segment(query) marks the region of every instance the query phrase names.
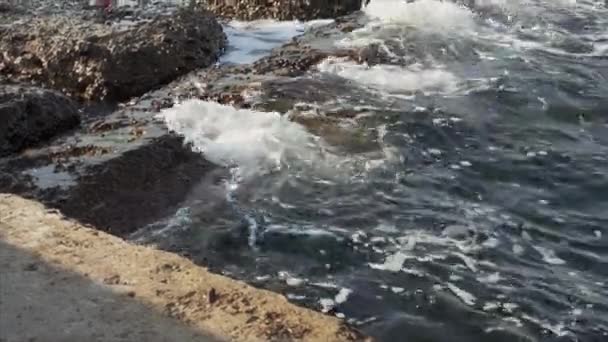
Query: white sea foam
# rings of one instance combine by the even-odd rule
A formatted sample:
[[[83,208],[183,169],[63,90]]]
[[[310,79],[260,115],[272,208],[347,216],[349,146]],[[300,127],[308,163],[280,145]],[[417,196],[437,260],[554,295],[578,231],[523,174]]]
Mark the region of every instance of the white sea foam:
[[[365,64],[360,64],[340,58],[328,58],[320,63],[317,67],[319,71],[336,75],[369,87],[390,92],[411,92],[420,91],[433,93],[434,92],[454,92],[457,88],[458,78],[453,74],[440,68],[426,68],[419,64],[415,64],[405,67],[390,65],[379,65],[369,66]]]
[[[325,313],[326,313],[333,309],[334,308],[336,303],[335,303],[333,299],[327,298],[321,298],[319,301],[319,302],[321,306],[321,311]]]
[[[501,280],[501,278],[500,273],[496,272],[490,274],[489,275],[477,277],[477,279],[479,282],[492,284],[497,283]]]
[[[496,310],[500,308],[500,303],[496,302],[486,302],[483,307],[483,310],[486,311],[492,311]]]
[[[533,248],[540,254],[541,254],[543,261],[550,264],[557,265],[561,265],[567,263],[564,260],[556,256],[554,251],[551,249],[539,246],[534,246]]]
[[[521,318],[537,325],[559,337],[571,335],[572,334],[563,323],[553,324],[535,317],[531,316],[527,314],[521,314]]]
[[[403,292],[406,290],[402,287],[397,287],[393,286],[392,288],[391,286],[391,291],[396,294],[398,294]]]
[[[347,301],[349,296],[353,291],[350,289],[346,288],[342,288],[336,295],[334,299],[335,303],[337,304],[341,304]]]
[[[374,269],[380,270],[384,270],[392,272],[397,272],[401,270],[405,261],[412,257],[400,252],[396,253],[388,256],[383,264],[370,263],[369,266]]]
[[[476,297],[470,293],[458,287],[452,283],[446,283],[446,284],[448,288],[452,292],[466,304],[471,306],[475,304],[476,300]]]
[[[311,161],[319,155],[314,149],[315,143],[314,137],[298,124],[290,121],[278,113],[257,112],[251,110],[239,109],[211,102],[196,100],[190,100],[163,111],[158,117],[164,120],[170,130],[174,131],[184,136],[186,142],[192,144],[194,150],[202,152],[207,159],[217,164],[232,167],[239,166],[239,176],[246,177],[255,174],[265,173],[281,168],[287,156],[294,157],[301,161]]]
[[[373,0],[363,10],[369,17],[377,19],[383,22],[416,27],[417,29],[431,31],[442,31],[467,30],[475,26],[474,14],[467,8],[450,1],[430,0],[419,0],[409,3],[402,0]]]
[[[180,229],[184,229],[192,223],[191,218],[191,212],[189,207],[184,207],[177,210],[173,216],[159,222],[155,222],[140,229],[131,234],[130,239],[139,243],[146,243],[147,239],[155,237],[161,237]]]

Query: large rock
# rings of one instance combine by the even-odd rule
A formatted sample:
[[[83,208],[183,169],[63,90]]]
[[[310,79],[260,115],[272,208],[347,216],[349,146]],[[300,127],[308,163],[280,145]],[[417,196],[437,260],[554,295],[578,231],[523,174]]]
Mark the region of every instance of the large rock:
[[[140,95],[187,72],[213,64],[222,52],[227,40],[219,23],[208,12],[192,11],[180,11],[172,16],[162,16],[150,21],[141,21],[133,25],[111,25],[65,16],[50,16],[27,20],[0,28],[0,73],[9,74],[16,79],[37,81],[76,97],[88,100],[121,100]]]
[[[0,86],[0,157],[45,140],[61,132],[76,126],[79,122],[78,110],[72,101],[59,93],[34,87],[23,87],[14,85],[8,86]]]
[[[281,20],[307,20],[323,18],[334,18],[341,16],[360,10],[362,5],[362,0],[200,0],[207,9],[220,16],[225,17],[243,20],[252,20],[265,18],[269,18]]]

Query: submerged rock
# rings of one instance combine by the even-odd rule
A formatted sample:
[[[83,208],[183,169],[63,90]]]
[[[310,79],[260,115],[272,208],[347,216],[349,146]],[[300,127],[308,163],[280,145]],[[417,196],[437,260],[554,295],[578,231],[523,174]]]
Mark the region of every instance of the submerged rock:
[[[13,85],[0,86],[0,157],[41,142],[61,132],[74,127],[79,123],[79,116],[77,108],[71,100],[57,92],[34,87],[25,87]]]
[[[323,18],[334,18],[345,15],[360,10],[362,5],[362,0],[202,0],[203,6],[219,16],[243,20],[269,19],[288,20],[307,20]]]
[[[15,23],[0,28],[0,73],[10,75],[16,79],[39,82],[78,98],[89,100],[121,100],[140,95],[187,72],[213,64],[222,52],[227,41],[220,24],[207,12],[181,10],[172,16],[161,16],[149,21],[141,21],[131,25],[110,26],[86,20],[64,16],[47,16]]]

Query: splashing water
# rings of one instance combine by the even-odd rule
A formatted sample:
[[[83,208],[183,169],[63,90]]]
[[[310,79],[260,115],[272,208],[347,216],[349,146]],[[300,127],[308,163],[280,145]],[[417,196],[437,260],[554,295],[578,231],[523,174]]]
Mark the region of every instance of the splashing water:
[[[353,81],[378,89],[384,90],[388,92],[406,92],[423,91],[431,93],[436,92],[454,92],[457,88],[457,78],[449,72],[439,68],[427,69],[420,65],[411,65],[407,67],[403,67],[391,65],[380,65],[370,66],[358,64],[344,59],[329,58],[319,64],[317,68],[322,72],[334,74]]]
[[[373,103],[366,115],[380,133],[381,147],[392,160],[364,173],[339,167],[345,159],[373,162],[367,154],[354,152],[341,160],[326,151],[321,140],[279,114],[240,110],[201,101],[190,101],[162,113],[160,117],[210,160],[233,169],[226,198],[249,228],[246,246],[213,249],[216,264],[234,270],[242,280],[262,279],[256,285],[286,292],[299,303],[338,314],[351,324],[359,325],[383,341],[407,340],[452,341],[603,341],[608,335],[606,273],[608,254],[606,247],[608,150],[606,109],[608,89],[607,39],[608,13],[602,1],[486,0],[452,2],[433,0],[403,1],[373,0],[364,10],[364,27],[339,36],[336,47],[359,49],[374,45],[389,57],[368,65],[337,58],[325,59],[305,77],[332,78],[356,95],[332,99],[332,106],[351,109]],[[287,269],[299,286],[285,285],[285,279],[271,276]],[[316,165],[325,164],[337,177],[326,177]]]
[[[450,1],[430,0],[419,0],[411,2],[406,2],[402,0],[373,0],[364,8],[364,12],[369,16],[386,24],[405,26],[412,26],[422,30],[426,30],[434,32],[445,32],[451,30],[469,30],[473,28],[475,24],[472,13],[464,7]],[[373,22],[372,25],[376,26],[378,22]]]
[[[319,153],[315,149],[316,139],[301,126],[276,113],[268,112],[260,112],[244,109],[236,109],[232,107],[211,102],[196,100],[190,100],[164,111],[157,117],[165,121],[169,129],[183,135],[186,143],[191,143],[194,149],[204,154],[207,159],[217,164],[229,167],[239,166],[240,172],[240,177],[246,178],[275,171],[287,166],[286,160],[293,159],[305,162],[312,162]]]

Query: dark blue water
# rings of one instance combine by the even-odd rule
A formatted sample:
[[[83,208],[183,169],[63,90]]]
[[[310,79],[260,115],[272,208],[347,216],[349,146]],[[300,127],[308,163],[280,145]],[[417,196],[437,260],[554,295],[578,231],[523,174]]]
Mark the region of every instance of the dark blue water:
[[[302,78],[283,82],[279,94],[311,84],[329,84],[331,99],[299,106],[305,108],[288,114],[305,112],[326,118],[337,111],[355,113],[339,120],[340,129],[302,136],[293,123],[250,122],[236,130],[239,120],[235,110],[184,132],[211,160],[222,150],[234,172],[196,186],[184,208],[173,217],[138,232],[133,238],[185,253],[216,270],[287,295],[293,302],[337,315],[385,341],[608,341],[608,75],[608,11],[603,1],[477,1],[465,7],[446,2],[424,0],[408,4],[399,1],[373,0],[366,26],[335,40],[337,47],[352,48],[377,44],[389,58],[379,65],[369,66],[332,58]]]

